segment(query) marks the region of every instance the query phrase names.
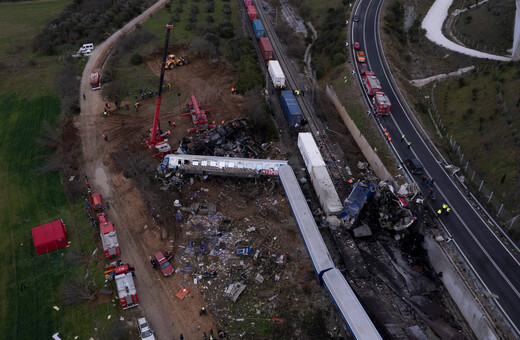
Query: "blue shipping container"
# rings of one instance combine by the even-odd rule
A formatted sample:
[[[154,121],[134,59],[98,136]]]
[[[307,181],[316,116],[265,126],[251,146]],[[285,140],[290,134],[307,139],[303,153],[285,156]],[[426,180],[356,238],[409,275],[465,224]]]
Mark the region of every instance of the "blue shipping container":
[[[300,108],[292,92],[290,91],[281,91],[281,95],[280,99],[281,105],[284,111],[286,118],[291,126],[295,127],[295,124],[301,124],[302,114]]]
[[[260,20],[253,20],[253,30],[256,37],[257,38],[264,37],[265,35],[264,28]]]

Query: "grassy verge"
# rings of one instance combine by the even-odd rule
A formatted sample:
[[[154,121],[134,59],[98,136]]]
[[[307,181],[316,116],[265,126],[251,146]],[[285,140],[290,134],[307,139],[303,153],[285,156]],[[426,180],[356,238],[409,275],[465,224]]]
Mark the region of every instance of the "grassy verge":
[[[93,238],[97,233],[90,225],[85,217],[82,200],[72,204],[68,203],[63,188],[63,179],[56,171],[42,174],[34,170],[44,165],[44,161],[39,157],[51,155],[51,150],[41,148],[37,143],[37,138],[48,139],[48,134],[43,127],[45,121],[55,126],[60,115],[60,101],[53,87],[54,79],[61,66],[58,57],[37,55],[32,52],[31,41],[45,23],[55,17],[71,0],[51,0],[0,4],[0,85],[1,120],[0,125],[0,175],[2,200],[0,200],[0,230],[4,236],[0,242],[0,298],[3,303],[0,308],[0,326],[3,338],[20,339],[51,338],[52,334],[59,332],[62,338],[101,338],[104,333],[108,333],[117,317],[118,309],[110,303],[88,305],[84,303],[64,306],[60,297],[61,285],[76,276],[84,278],[88,268],[89,291],[99,288],[104,280],[103,273],[98,266],[99,257],[94,259],[88,256],[95,248]],[[42,255],[35,255],[31,232],[31,228],[61,218],[66,222],[70,247]],[[85,262],[71,264],[68,257],[72,251],[83,255]],[[114,318],[107,319],[107,314],[112,314]],[[60,310],[55,310],[52,306],[58,306]]]

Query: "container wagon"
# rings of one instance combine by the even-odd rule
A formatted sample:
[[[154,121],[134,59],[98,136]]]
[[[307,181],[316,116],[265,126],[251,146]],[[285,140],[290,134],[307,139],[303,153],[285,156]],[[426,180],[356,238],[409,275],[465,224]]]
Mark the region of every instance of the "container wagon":
[[[282,70],[278,61],[276,60],[270,60],[268,63],[268,71],[275,89],[285,89],[286,86],[285,81],[285,76]]]
[[[265,31],[263,26],[260,20],[256,19],[254,21],[253,19],[252,25],[255,36],[257,39],[265,36]]]
[[[339,198],[317,145],[311,133],[299,133],[298,138],[298,147],[304,160],[314,188],[324,212],[328,215],[338,215],[342,212],[343,207]]]
[[[251,22],[254,20],[258,19],[257,11],[253,5],[251,5],[247,7],[248,15]]]
[[[262,56],[265,61],[272,60],[274,55],[273,47],[272,46],[268,38],[262,36],[259,40],[259,45],[262,55]]]
[[[286,118],[288,121],[290,126],[295,126],[296,124],[300,124],[302,117],[302,113],[298,104],[292,92],[290,91],[282,91],[280,98],[281,105],[284,111]]]

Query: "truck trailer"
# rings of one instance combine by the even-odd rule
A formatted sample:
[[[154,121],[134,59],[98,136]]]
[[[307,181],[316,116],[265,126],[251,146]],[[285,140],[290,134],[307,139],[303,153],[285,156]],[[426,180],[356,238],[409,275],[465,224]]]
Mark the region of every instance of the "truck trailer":
[[[270,60],[268,63],[268,71],[275,89],[285,89],[286,85],[285,83],[286,79],[278,61],[276,60]]]

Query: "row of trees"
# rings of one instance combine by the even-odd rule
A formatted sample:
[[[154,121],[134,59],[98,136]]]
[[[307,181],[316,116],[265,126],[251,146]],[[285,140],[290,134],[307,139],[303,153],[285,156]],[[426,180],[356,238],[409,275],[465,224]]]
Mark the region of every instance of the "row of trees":
[[[63,51],[73,49],[78,47],[82,44],[91,42],[95,43],[103,40],[109,36],[113,31],[120,28],[127,22],[147,8],[153,3],[153,0],[115,0],[111,1],[97,0],[74,0],[73,3],[66,7],[57,18],[49,22],[43,29],[41,33],[37,35],[33,41],[33,51],[50,55],[54,54],[58,54]]]

